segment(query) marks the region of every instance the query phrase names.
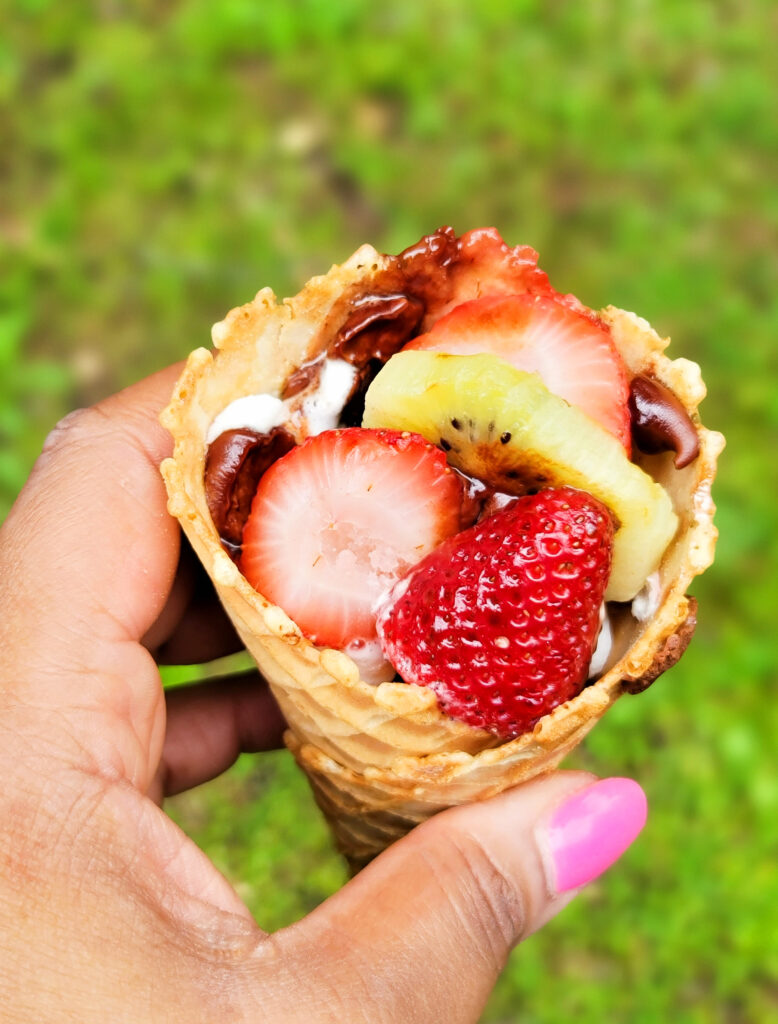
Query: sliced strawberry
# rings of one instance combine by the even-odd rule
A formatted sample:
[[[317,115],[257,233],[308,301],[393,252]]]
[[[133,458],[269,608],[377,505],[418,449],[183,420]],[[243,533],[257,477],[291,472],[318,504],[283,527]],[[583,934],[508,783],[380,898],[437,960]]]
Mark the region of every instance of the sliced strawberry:
[[[541,295],[523,294],[510,296],[491,296],[463,303],[437,322],[428,333],[411,341],[405,348],[435,350],[454,355],[475,354],[485,352],[497,355],[521,370],[538,373],[549,390],[580,408],[618,438],[628,452],[630,448],[629,388],[624,364],[612,340],[608,327],[591,312],[573,309],[566,300]]]
[[[433,689],[443,710],[453,717],[504,737],[522,734],[555,707],[578,694],[585,683],[599,629],[599,611],[610,572],[613,524],[607,508],[587,493],[567,487],[523,497],[442,544],[407,574],[380,603],[376,628],[385,654],[406,681]]]
[[[321,644],[340,647],[355,639],[375,637],[374,604],[381,594],[440,542],[462,528],[463,490],[461,479],[448,467],[444,453],[415,433],[351,428],[324,432],[310,438],[272,465],[261,479],[243,535],[242,572],[256,590],[285,610],[307,636]]]
[[[550,285],[548,274],[537,265],[537,253],[529,246],[510,246],[505,243],[496,227],[478,227],[458,239],[451,228],[442,228],[426,242],[437,239],[440,251],[448,254],[452,246],[454,251],[445,266],[446,281],[445,287],[431,290],[426,297],[426,311],[422,324],[422,331],[428,331],[436,321],[457,306],[486,295],[519,295],[524,292],[539,295],[557,296],[562,302],[567,300]],[[417,281],[422,271],[417,269],[413,261],[419,247],[414,246],[403,253],[405,270]]]

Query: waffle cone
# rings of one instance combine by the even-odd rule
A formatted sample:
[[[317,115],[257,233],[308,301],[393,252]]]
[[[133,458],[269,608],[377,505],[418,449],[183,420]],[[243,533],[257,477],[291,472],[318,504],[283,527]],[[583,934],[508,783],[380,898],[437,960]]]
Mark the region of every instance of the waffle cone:
[[[238,397],[265,392],[280,394],[290,373],[321,353],[346,314],[351,296],[365,291],[388,259],[365,245],[349,261],[310,281],[299,295],[278,304],[269,288],[259,292],[254,301],[233,311],[212,330],[216,354],[201,348],[192,353],[162,420],[175,439],[174,454],[162,464],[171,514],[176,516],[209,574],[230,619],[270,685],[289,726],[285,741],[306,775],[338,845],[355,871],[422,820],[447,807],[488,797],[557,767],[621,694],[639,692],[679,659],[695,627],[695,602],[685,594],[691,580],[712,562],[716,537],[710,490],[723,437],[702,427],[697,408],[705,393],[698,365],[684,359],[670,360],[663,354],[667,345],[642,318],[609,306],[602,313],[631,374],[648,374],[666,384],[683,402],[699,434],[700,454],[690,466],[676,471],[671,453],[640,457],[640,465],[668,490],[679,518],[679,529],[660,566],[661,596],[659,607],[647,622],[637,622],[626,607],[613,616],[614,645],[609,668],[595,683],[539,721],[533,731],[507,742],[443,715],[431,690],[401,683],[367,684],[355,664],[344,652],[317,647],[303,636],[293,620],[251,587],[222,547],[207,507],[204,480],[207,431],[216,414]]]

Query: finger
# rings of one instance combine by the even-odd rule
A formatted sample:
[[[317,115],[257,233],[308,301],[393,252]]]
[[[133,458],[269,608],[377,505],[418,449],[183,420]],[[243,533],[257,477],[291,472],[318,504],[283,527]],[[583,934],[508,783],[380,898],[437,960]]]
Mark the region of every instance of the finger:
[[[159,648],[169,641],[181,622],[194,598],[197,584],[197,559],[183,533],[181,537],[178,563],[173,581],[166,601],[157,618],[152,624],[140,641],[156,657]]]
[[[558,773],[505,793],[493,799],[446,812],[430,820],[386,852],[302,923],[278,937],[304,963],[319,1005],[339,1005],[342,1020],[423,1022],[437,1020],[460,1024],[475,1022],[513,946],[558,913],[583,885],[595,878],[627,848],[645,823],[645,794],[631,779],[609,779],[598,782],[581,773]],[[371,984],[359,993],[360,1005],[343,1005],[343,993],[355,992],[354,979],[363,976],[368,970]]]
[[[209,604],[191,604],[186,610],[171,637],[154,652],[157,663],[165,665],[185,665],[206,663],[243,650],[244,645],[220,603],[215,597]]]
[[[154,656],[158,664],[195,664],[208,662],[242,650],[243,644],[219,601],[211,581],[186,539],[182,538],[181,552],[177,571],[169,597],[158,618],[143,638],[142,643]]]
[[[155,770],[164,731],[164,716],[159,678],[152,660],[137,642],[157,619],[170,591],[178,559],[179,527],[167,513],[165,489],[157,466],[171,450],[171,438],[157,421],[181,367],[170,367],[90,409],[72,414],[52,432],[29,480],[0,533],[0,642],[14,687],[13,704],[34,700],[38,715],[50,707],[52,727],[66,733],[72,755],[147,785],[151,762]]]
[[[234,763],[239,754],[275,749],[281,746],[285,723],[266,683],[256,671],[232,678],[220,679],[178,688],[167,692],[167,730],[159,769],[149,795],[158,800],[196,786],[217,776]]]

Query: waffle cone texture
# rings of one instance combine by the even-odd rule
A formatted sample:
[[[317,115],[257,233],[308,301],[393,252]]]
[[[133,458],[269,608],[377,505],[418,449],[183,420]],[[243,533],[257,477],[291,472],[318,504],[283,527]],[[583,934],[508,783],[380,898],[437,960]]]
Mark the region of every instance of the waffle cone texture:
[[[621,695],[643,690],[682,655],[695,626],[696,602],[685,593],[692,579],[712,563],[716,538],[711,486],[724,437],[702,426],[697,409],[706,392],[697,364],[665,357],[666,344],[641,317],[609,306],[601,312],[631,375],[648,374],[668,386],[688,410],[699,436],[700,456],[685,469],[675,470],[672,453],[636,457],[636,461],[669,492],[679,519],[679,528],[660,565],[661,595],[659,606],[648,621],[637,622],[626,607],[613,617],[614,647],[607,671],[575,697],[540,720],[532,731],[507,742],[443,715],[431,690],[402,683],[367,684],[355,664],[344,652],[314,646],[284,612],[252,588],[221,545],[207,506],[204,479],[207,431],[215,416],[238,397],[266,392],[279,396],[291,373],[323,352],[347,313],[347,296],[369,289],[388,259],[364,245],[347,262],[310,281],[296,297],[278,303],[270,289],[262,289],[252,302],[231,311],[211,332],[216,352],[200,348],[191,354],[161,421],[174,437],[174,453],[161,467],[169,495],[169,505],[210,576],[235,628],[271,687],[289,726],[284,740],[308,778],[317,801],[332,829],[337,845],[355,871],[420,822],[448,806],[484,799],[555,768]]]

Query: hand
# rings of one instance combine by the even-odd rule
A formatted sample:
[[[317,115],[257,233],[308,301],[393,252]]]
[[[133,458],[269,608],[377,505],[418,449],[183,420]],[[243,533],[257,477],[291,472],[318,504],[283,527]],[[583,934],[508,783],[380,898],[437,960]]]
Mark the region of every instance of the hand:
[[[161,798],[214,777],[244,752],[277,746],[283,722],[264,684],[254,675],[163,694],[155,658],[179,662],[214,659],[238,645],[228,621],[197,583],[197,570],[180,551],[178,524],[168,516],[158,466],[171,444],[156,420],[178,373],[174,367],[66,420],[56,428],[0,534],[0,637],[3,661],[0,695],[0,999],[4,1021],[175,1022],[475,1022],[512,947],[559,911],[583,885],[615,860],[641,829],[646,811],[642,790],[629,780],[595,781],[583,773],[557,773],[483,803],[442,813],[398,843],[303,921],[271,936],[260,930],[230,884],[160,809]]]

